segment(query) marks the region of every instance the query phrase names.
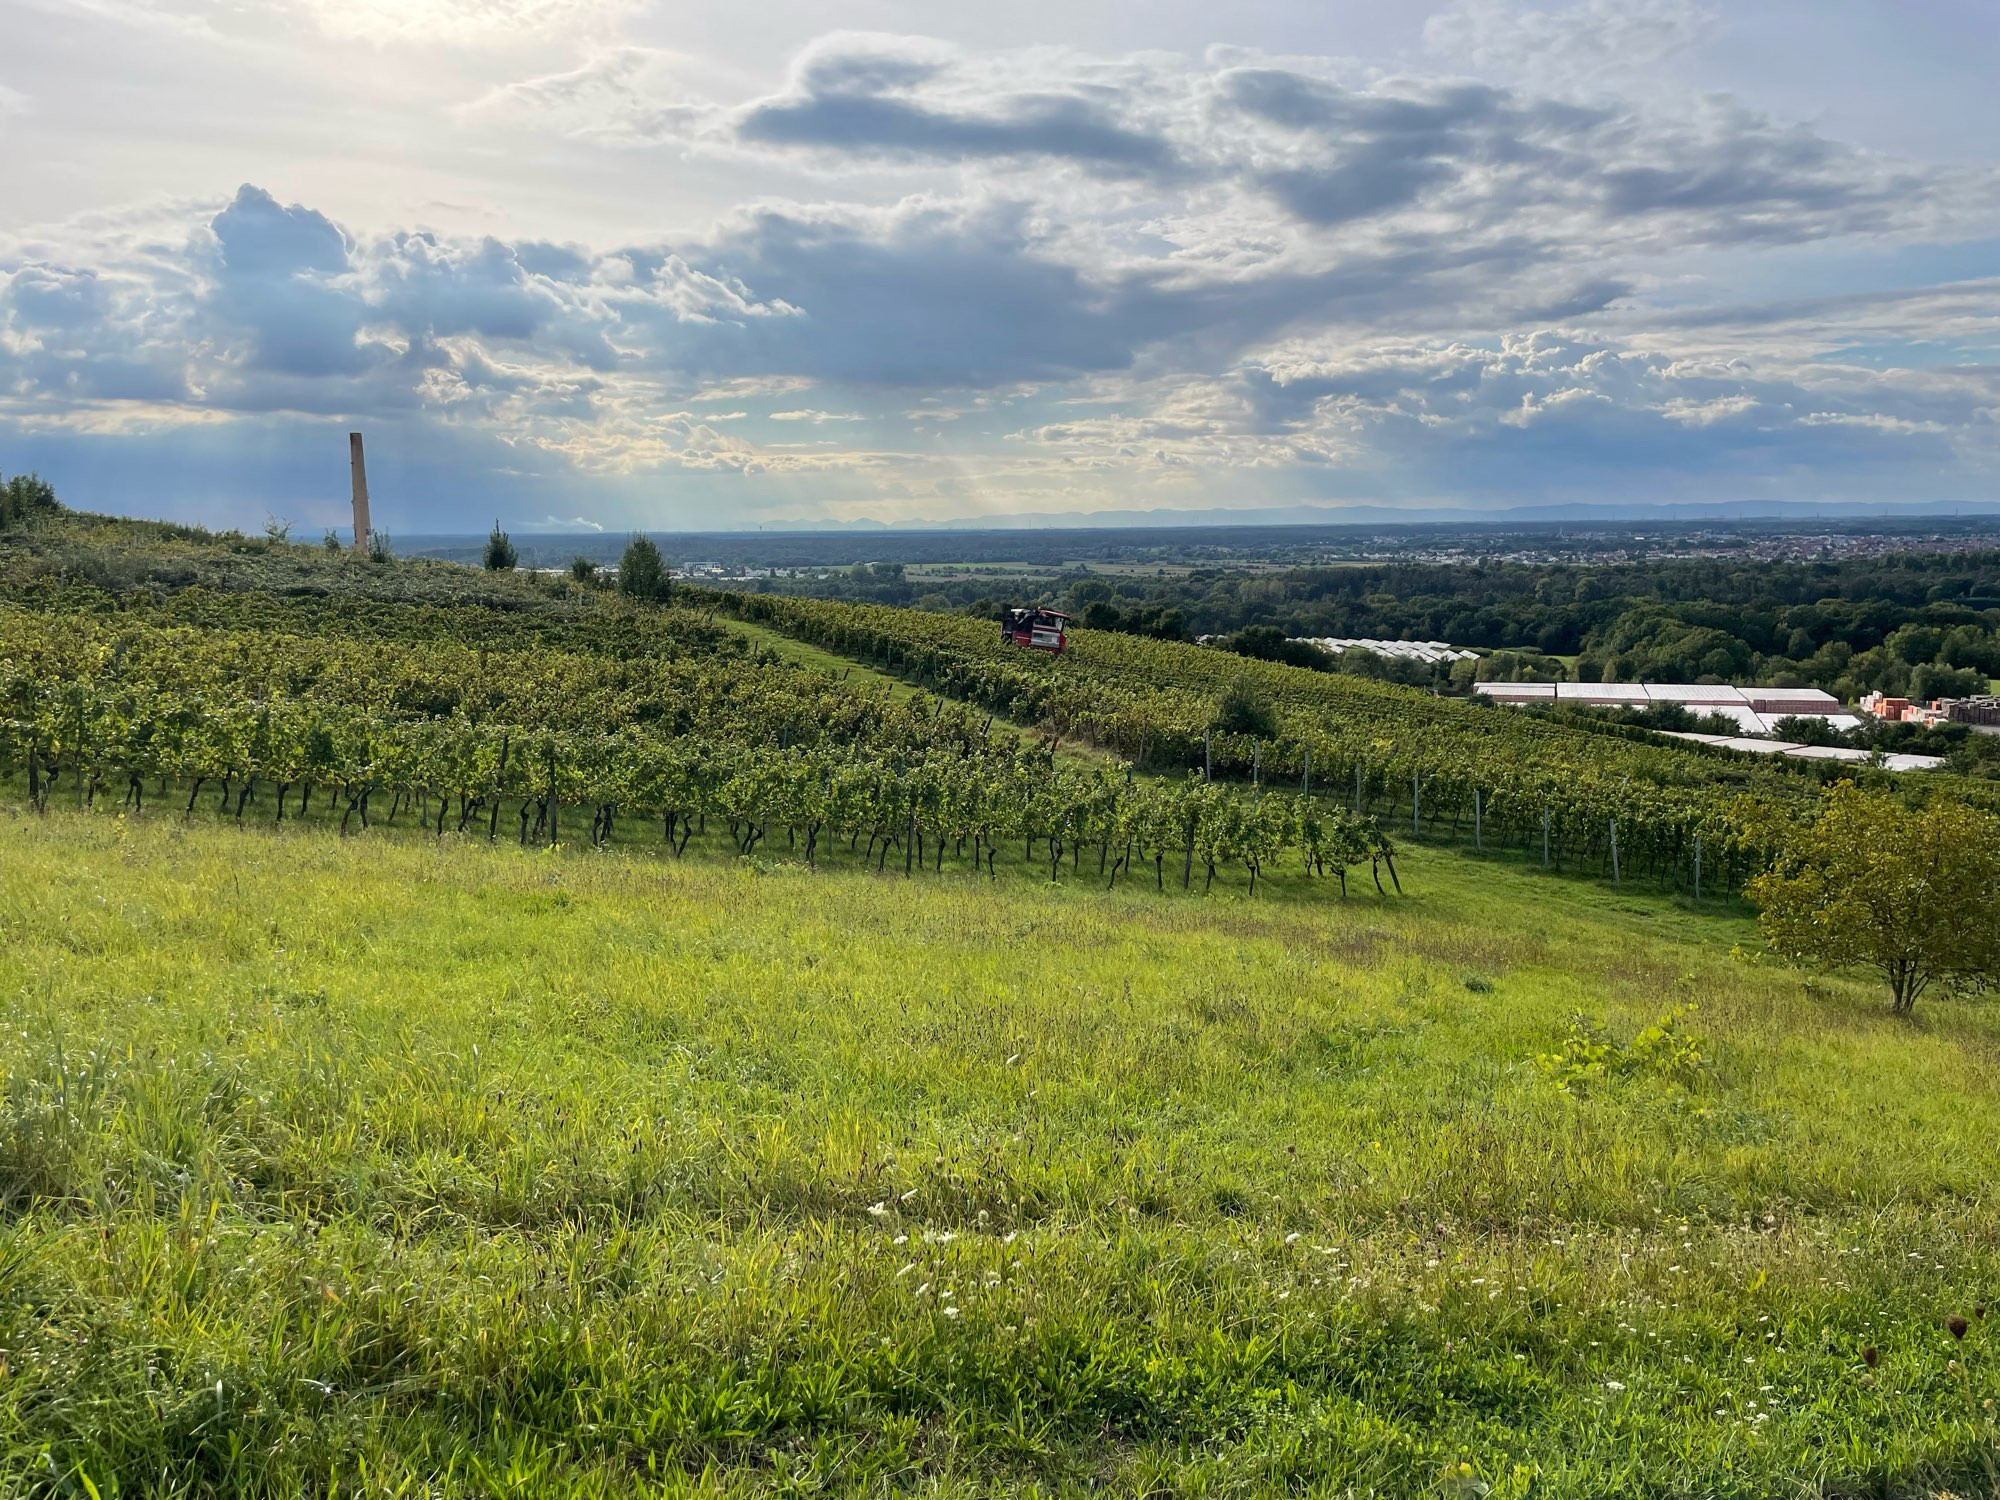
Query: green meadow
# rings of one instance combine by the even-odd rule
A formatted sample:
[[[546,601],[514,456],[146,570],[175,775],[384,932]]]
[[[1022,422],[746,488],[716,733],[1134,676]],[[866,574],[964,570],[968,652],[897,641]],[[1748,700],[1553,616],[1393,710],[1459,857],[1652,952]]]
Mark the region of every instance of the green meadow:
[[[1974,1004],[1928,1003],[1909,1024],[1861,982],[1809,979],[1761,958],[1747,917],[1432,848],[1404,852],[1401,899],[1280,881],[1200,895],[950,870],[935,875],[632,848],[538,850],[376,828],[361,836],[158,814],[33,813],[0,811],[0,1207],[0,1469],[7,1492],[82,1495],[887,1493],[1883,1496],[1994,1493],[1999,1160],[2000,1023]]]

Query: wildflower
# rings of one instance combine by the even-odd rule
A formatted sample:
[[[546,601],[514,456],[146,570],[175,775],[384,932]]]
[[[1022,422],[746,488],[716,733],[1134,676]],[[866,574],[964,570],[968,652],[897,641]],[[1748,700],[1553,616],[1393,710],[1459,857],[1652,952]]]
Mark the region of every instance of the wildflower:
[[[956,1319],[960,1314],[960,1309],[955,1306],[946,1305],[942,1310],[944,1316],[949,1319]]]
[[[1301,1237],[1300,1233],[1295,1231],[1287,1234],[1283,1242],[1288,1245],[1296,1243]]]
[[[1878,1348],[1872,1346],[1866,1346],[1862,1352],[1862,1358],[1865,1364],[1871,1368],[1877,1365],[1880,1357]]]
[[[872,1205],[866,1210],[870,1215],[878,1218],[886,1217],[889,1211],[885,1200]]]
[[[1624,1383],[1616,1380],[1607,1380],[1605,1383],[1607,1390],[1615,1393],[1624,1391],[1626,1387]]]
[[[1946,1320],[1946,1328],[1956,1340],[1963,1340],[1968,1330],[1969,1324],[1963,1316],[1953,1315]]]

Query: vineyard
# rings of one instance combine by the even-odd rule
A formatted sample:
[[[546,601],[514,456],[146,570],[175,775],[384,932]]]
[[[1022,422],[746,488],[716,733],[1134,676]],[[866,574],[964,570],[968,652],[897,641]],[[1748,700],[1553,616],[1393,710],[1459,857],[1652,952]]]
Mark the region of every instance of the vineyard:
[[[1000,649],[984,621],[680,589],[666,606],[575,583],[65,518],[0,548],[0,1490],[10,1495],[981,1494],[1930,1495],[1985,1493],[2000,1446],[1989,1305],[2000,1263],[1989,1189],[2000,1162],[1991,1008],[1940,993],[1912,1027],[1863,979],[1760,962],[1742,905],[1674,892],[1733,883],[1760,855],[1733,842],[1731,798],[1809,799],[1811,774],[1085,630],[1060,661]]]
[[[1054,661],[1004,647],[987,623],[894,609],[765,595],[730,594],[720,599],[729,612],[907,675],[928,689],[1044,728],[1052,744],[1073,736],[1170,773],[1202,772],[1321,788],[1322,799],[1384,826],[1526,851],[1546,865],[1644,876],[1677,888],[1692,887],[1703,867],[1711,885],[1733,884],[1762,861],[1765,851],[1744,847],[1728,813],[1733,800],[1748,792],[1779,802],[1810,798],[1836,771],[1828,762],[1773,765],[1766,759],[1666,741],[1621,727],[1558,724],[1483,704],[1435,698],[1409,688],[1320,673],[1122,634],[1075,631],[1071,649]],[[1243,682],[1272,701],[1277,722],[1268,736],[1212,730],[1219,683]],[[1992,787],[1958,778],[1932,777],[1900,783],[1913,796],[1949,789],[1973,801],[1991,801]],[[1898,779],[1862,772],[1889,785]]]
[[[885,865],[941,870],[947,860],[992,874],[1003,850],[1058,876],[1082,874],[1088,848],[1095,878],[1209,887],[1221,869],[1241,871],[1251,884],[1282,858],[1339,881],[1358,863],[1396,883],[1393,844],[1361,816],[1309,796],[1244,792],[1202,779],[1143,780],[1110,765],[1075,767],[996,735],[990,716],[937,697],[897,702],[751,648],[691,611],[633,606],[608,596],[524,611],[191,589],[130,599],[65,584],[38,588],[0,612],[0,757],[38,808],[62,791],[87,808],[108,795],[136,811],[171,794],[189,814],[211,796],[215,810],[242,818],[261,790],[276,821],[331,809],[345,833],[408,814],[434,831],[533,841],[651,837],[680,854],[696,828],[725,823],[739,853],[753,853],[776,830],[811,863],[835,839]]]
[[[243,552],[114,527],[114,546],[87,552],[17,544],[0,562],[0,765],[41,808],[59,791],[90,807],[107,795],[136,810],[169,798],[243,817],[264,798],[274,820],[330,811],[346,833],[408,816],[433,830],[533,842],[650,838],[678,853],[714,822],[748,855],[777,835],[812,864],[832,845],[911,872],[954,865],[995,874],[1002,855],[1049,874],[1207,890],[1223,871],[1249,883],[1282,866],[1347,882],[1357,865],[1399,890],[1393,836],[1442,837],[1485,851],[1516,850],[1545,867],[1698,890],[1732,888],[1762,863],[1764,851],[1742,847],[1728,810],[1743,791],[1803,801],[1826,771],[1807,762],[1776,767],[1625,731],[1600,733],[1400,688],[1122,635],[1081,631],[1057,661],[1002,646],[987,622],[862,605],[683,590],[681,608],[634,604],[602,590],[533,587],[439,564],[361,565],[292,547]],[[730,616],[916,683],[923,692],[897,698],[874,672],[814,670],[742,639]],[[1261,731],[1217,725],[1217,693],[1231,684],[1271,704]],[[1119,758],[1064,756],[1064,744],[1085,743]]]

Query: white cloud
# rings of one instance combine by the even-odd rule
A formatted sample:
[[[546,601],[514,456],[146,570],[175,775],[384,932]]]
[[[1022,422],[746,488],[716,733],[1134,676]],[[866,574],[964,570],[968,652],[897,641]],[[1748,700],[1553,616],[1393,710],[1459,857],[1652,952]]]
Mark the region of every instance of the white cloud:
[[[571,40],[579,36],[608,35],[614,22],[637,7],[638,0],[290,0],[329,35],[387,45],[407,44],[460,45],[549,37]]]
[[[1495,77],[1558,93],[1643,81],[1668,61],[1689,52],[1720,33],[1723,19],[1714,7],[1685,0],[1574,0],[1567,5],[1529,6],[1510,0],[1458,0],[1426,20],[1422,38],[1429,53],[1484,76]]]
[[[1839,293],[1783,304],[1732,300],[1713,278],[1718,267],[1805,263],[1825,245],[1871,254],[2000,229],[1992,170],[1891,160],[1724,99],[1675,104],[1358,69],[1327,58],[1094,56],[1054,49],[984,53],[919,40],[838,34],[799,51],[782,81],[742,85],[670,53],[594,30],[617,6],[521,2],[401,11],[396,23],[527,39],[550,71],[486,93],[456,121],[479,150],[486,130],[645,189],[691,170],[744,179],[731,208],[701,229],[610,237],[426,232],[393,204],[339,215],[249,186],[225,201],[158,200],[0,239],[0,434],[258,433],[397,424],[469,462],[453,483],[473,493],[488,473],[530,485],[538,514],[554,481],[712,512],[722,493],[791,505],[1101,508],[1138,485],[1181,498],[1663,490],[1676,484],[1854,485],[1893,466],[1968,488],[2000,471],[1992,282]],[[1558,13],[1573,80],[1603,50],[1686,47],[1673,6],[1632,9],[1627,42],[1604,42],[1615,9],[1588,4]],[[1451,12],[1494,60],[1490,5]],[[559,11],[584,31],[573,47],[532,38]]]

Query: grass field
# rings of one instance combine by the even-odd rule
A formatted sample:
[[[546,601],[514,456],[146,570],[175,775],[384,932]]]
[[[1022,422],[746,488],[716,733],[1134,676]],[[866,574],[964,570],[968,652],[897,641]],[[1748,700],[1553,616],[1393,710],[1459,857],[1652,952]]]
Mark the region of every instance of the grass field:
[[[1548,1496],[1992,1493],[1996,1433],[1989,1300],[2000,1261],[1990,1188],[2000,1170],[2000,1030],[1990,1012],[1940,1002],[1902,1024],[1875,992],[1754,962],[1745,919],[1419,847],[1403,860],[1408,898],[1193,897],[790,864],[463,842],[11,809],[0,816],[0,965],[6,1093],[0,1132],[0,1461],[10,1493],[1196,1492]]]

